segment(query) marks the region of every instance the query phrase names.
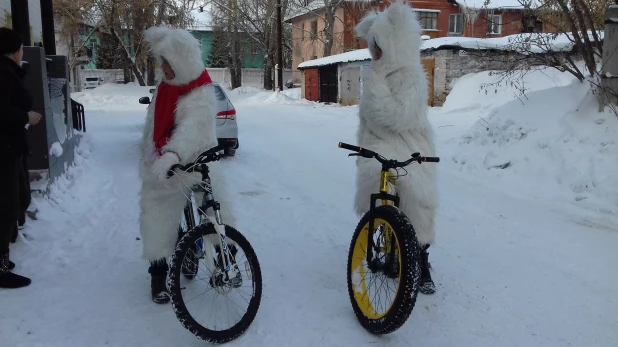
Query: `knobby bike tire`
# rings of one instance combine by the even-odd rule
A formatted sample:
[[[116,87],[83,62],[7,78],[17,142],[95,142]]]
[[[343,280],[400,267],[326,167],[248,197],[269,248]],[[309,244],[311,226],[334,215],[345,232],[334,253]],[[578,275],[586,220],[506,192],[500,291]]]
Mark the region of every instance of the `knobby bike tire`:
[[[420,249],[413,226],[405,214],[395,206],[389,205],[384,205],[375,208],[374,218],[383,220],[390,224],[392,228],[399,246],[401,262],[401,268],[399,274],[399,285],[392,304],[386,313],[378,319],[369,318],[363,313],[354,295],[352,261],[357,240],[363,229],[368,226],[369,218],[369,211],[364,215],[359,222],[354,233],[349,250],[347,275],[348,279],[348,291],[354,312],[361,325],[368,331],[373,334],[379,335],[392,333],[401,327],[408,319],[414,307],[420,286],[421,279],[420,258]]]
[[[216,232],[211,224],[203,224],[188,232],[183,236],[177,245],[171,259],[169,283],[172,307],[177,317],[183,326],[193,334],[200,339],[210,343],[224,343],[235,339],[242,335],[249,327],[257,315],[261,300],[262,292],[262,278],[261,269],[255,251],[245,237],[238,231],[232,227],[227,225],[225,227],[226,237],[236,243],[244,252],[252,272],[253,294],[246,312],[237,324],[225,330],[217,331],[208,329],[199,324],[190,314],[182,298],[180,278],[181,274],[182,261],[190,248],[195,246],[195,242],[201,237],[209,235],[216,234]]]

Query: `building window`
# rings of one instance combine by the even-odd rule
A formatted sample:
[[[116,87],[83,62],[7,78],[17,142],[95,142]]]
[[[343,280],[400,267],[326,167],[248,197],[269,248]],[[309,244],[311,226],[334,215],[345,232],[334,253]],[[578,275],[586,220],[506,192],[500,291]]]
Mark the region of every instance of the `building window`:
[[[491,35],[500,35],[501,33],[502,21],[502,16],[500,15],[487,15],[488,27],[487,33]]]
[[[522,19],[522,32],[525,33],[539,33],[543,32],[543,22],[539,20],[537,16],[529,15],[525,15]]]
[[[449,17],[449,34],[462,34],[463,32],[463,15],[461,14],[451,14]]]
[[[419,12],[419,20],[424,30],[437,30],[437,21],[438,13],[436,12]]]
[[[251,53],[254,55],[258,55],[258,46],[254,44],[252,45],[251,46]]]
[[[317,38],[317,20],[315,20],[311,22],[311,27],[310,36],[312,40],[318,39]]]

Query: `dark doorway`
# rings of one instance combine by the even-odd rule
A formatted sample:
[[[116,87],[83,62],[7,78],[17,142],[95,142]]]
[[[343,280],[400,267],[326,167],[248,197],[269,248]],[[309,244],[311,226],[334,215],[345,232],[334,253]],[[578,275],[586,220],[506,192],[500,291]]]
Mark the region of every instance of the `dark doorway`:
[[[320,92],[320,101],[326,103],[337,103],[338,95],[338,86],[337,65],[332,65],[328,66],[319,68]]]

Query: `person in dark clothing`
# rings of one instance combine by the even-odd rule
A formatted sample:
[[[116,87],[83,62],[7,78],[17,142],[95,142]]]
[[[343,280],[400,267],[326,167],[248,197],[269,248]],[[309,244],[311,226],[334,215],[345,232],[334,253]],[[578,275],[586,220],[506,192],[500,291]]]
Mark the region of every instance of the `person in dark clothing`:
[[[39,122],[42,116],[32,110],[32,98],[30,94],[25,88],[21,80],[24,72],[20,67],[23,56],[23,44],[18,34],[9,28],[0,28],[0,168],[0,231],[0,288],[19,288],[27,286],[31,283],[30,279],[10,272],[16,265],[9,261],[9,246],[13,234],[18,222],[20,209],[19,175],[23,172],[23,157],[28,154],[28,147],[25,129],[26,124],[35,125]]]

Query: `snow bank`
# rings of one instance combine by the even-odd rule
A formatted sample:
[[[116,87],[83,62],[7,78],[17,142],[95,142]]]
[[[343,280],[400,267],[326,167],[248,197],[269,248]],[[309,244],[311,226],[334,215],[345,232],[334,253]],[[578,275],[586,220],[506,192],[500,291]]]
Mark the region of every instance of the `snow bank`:
[[[478,120],[474,126],[462,136],[457,152],[451,158],[458,165],[460,170],[469,172],[477,176],[492,179],[499,178],[517,189],[528,188],[534,193],[544,197],[551,195],[585,206],[598,208],[609,214],[618,214],[618,144],[618,117],[609,110],[599,113],[597,109],[596,97],[591,93],[589,84],[575,81],[566,86],[550,88],[528,93],[526,101],[514,100],[493,109],[488,117]]]
[[[257,93],[265,91],[265,89],[261,89],[256,87],[250,86],[241,86],[241,87],[231,90],[230,90],[226,88],[226,92],[229,96],[246,94],[253,93]]]
[[[282,92],[277,91],[273,92],[264,92],[258,93],[250,97],[241,100],[242,103],[261,104],[273,104],[296,105],[312,105],[316,103],[300,98],[300,88],[295,88],[293,89],[289,89]]]
[[[58,157],[62,156],[63,152],[63,150],[62,145],[58,142],[54,142],[50,148],[49,153],[49,154],[53,156]]]
[[[151,97],[152,95],[149,90],[156,87],[151,86],[147,87],[131,84],[104,84],[94,89],[70,94],[74,100],[83,104],[86,109],[93,110],[105,110],[130,107],[145,108],[145,106],[138,103],[139,98],[146,96]]]
[[[515,75],[505,78],[497,71],[486,71],[468,74],[454,80],[451,85],[451,90],[442,106],[445,111],[454,112],[476,108],[486,110],[513,100],[520,100],[525,101],[526,95],[531,92],[570,84],[576,79],[572,74],[561,72],[553,68],[541,68],[533,71],[524,71],[520,74],[516,72]]]
[[[462,49],[475,50],[492,50],[515,51],[523,54],[571,51],[574,45],[574,38],[570,32],[561,34],[541,33],[531,33],[515,34],[507,36],[494,38],[445,37],[422,41],[421,50],[434,50],[446,47],[458,47]],[[604,31],[597,31],[600,40],[604,39]],[[592,31],[588,31],[589,39],[593,40]]]

